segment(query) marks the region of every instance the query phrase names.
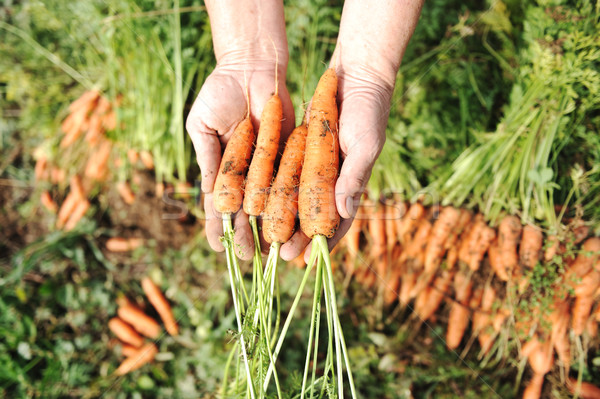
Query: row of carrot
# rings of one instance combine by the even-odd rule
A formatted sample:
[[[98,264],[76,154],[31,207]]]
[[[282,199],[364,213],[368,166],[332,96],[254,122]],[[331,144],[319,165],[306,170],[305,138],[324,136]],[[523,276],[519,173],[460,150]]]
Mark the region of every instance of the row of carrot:
[[[470,322],[473,338],[478,338],[483,356],[490,351],[503,329],[510,330],[521,348],[520,355],[527,359],[534,373],[531,386],[526,389],[526,398],[540,397],[544,375],[552,370],[555,350],[561,366],[568,374],[571,362],[572,342],[583,335],[587,341],[595,339],[600,318],[600,238],[588,236],[589,230],[582,221],[571,221],[569,229],[560,236],[550,234],[545,237],[541,229],[531,225],[522,226],[517,216],[505,216],[496,228],[486,225],[483,215],[451,207],[425,207],[420,203],[407,204],[400,201],[387,201],[385,205],[373,203],[367,200],[360,209],[354,222],[338,251],[343,253],[345,272],[367,288],[379,287],[385,303],[390,304],[398,300],[401,306],[410,306],[422,323],[431,320],[444,301],[449,305],[446,345],[453,350],[459,348]],[[531,282],[535,267],[552,271],[549,283],[543,287],[536,281]],[[552,295],[547,308],[528,299],[537,295]],[[367,251],[363,254],[359,251],[367,241]],[[568,382],[567,386],[574,389],[575,385]]]
[[[161,333],[161,327],[153,318],[147,315],[139,308],[123,296],[118,301],[119,307],[117,312],[118,316],[111,319],[108,324],[109,329],[114,333],[121,342],[121,352],[126,358],[115,371],[115,375],[123,375],[135,370],[152,361],[158,352],[156,345],[152,342],[146,343],[142,336],[155,340],[159,338]],[[162,320],[168,333],[173,336],[177,336],[179,332],[178,325],[174,317],[171,307],[157,285],[150,278],[144,277],[141,282],[142,289]]]

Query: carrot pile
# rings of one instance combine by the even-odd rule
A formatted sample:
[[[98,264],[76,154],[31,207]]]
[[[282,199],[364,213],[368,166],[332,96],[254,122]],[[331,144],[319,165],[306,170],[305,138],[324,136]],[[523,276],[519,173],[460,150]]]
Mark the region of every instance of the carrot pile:
[[[109,329],[114,333],[121,343],[122,353],[125,358],[119,367],[115,370],[115,374],[120,376],[136,370],[153,361],[158,349],[153,342],[146,343],[143,337],[155,340],[161,336],[161,327],[155,320],[126,298],[122,297],[118,301],[119,306],[117,312],[118,316],[111,319],[108,324]],[[179,330],[170,305],[156,284],[150,278],[144,277],[141,282],[143,291],[151,304],[156,310],[164,324],[167,331],[171,336],[178,336]]]
[[[479,342],[482,357],[490,356],[495,349],[500,350],[502,337],[509,336],[520,348],[519,355],[527,361],[532,371],[532,377],[524,393],[525,398],[541,398],[545,375],[556,365],[567,375],[578,348],[584,347],[596,336],[600,319],[600,237],[588,237],[590,231],[581,221],[573,220],[560,238],[555,235],[545,236],[540,228],[530,225],[522,226],[518,218],[508,215],[501,219],[496,228],[486,225],[483,215],[449,207],[425,207],[419,203],[407,204],[401,201],[375,204],[367,199],[357,214],[357,218],[337,251],[342,254],[345,274],[366,288],[380,287],[386,304],[390,305],[397,301],[401,307],[409,307],[422,322],[432,320],[444,302],[448,305],[446,346],[453,351],[474,338]],[[357,250],[365,243],[369,249],[363,258]],[[551,296],[546,306],[539,303],[540,296]],[[472,338],[466,336],[470,324]],[[540,277],[547,279],[540,285]],[[386,224],[395,227],[384,228]]]
[[[60,142],[60,154],[55,155],[54,160],[42,150],[38,149],[35,155],[36,161],[34,173],[36,182],[41,189],[40,203],[49,213],[56,214],[56,228],[67,230],[74,229],[90,208],[97,186],[103,185],[110,187],[108,179],[111,174],[111,157],[116,167],[120,166],[126,158],[133,167],[139,162],[147,169],[154,169],[152,155],[147,151],[138,152],[132,149],[126,151],[113,144],[106,134],[117,128],[117,112],[121,98],[111,101],[97,90],[87,90],[69,106],[69,114],[61,123],[62,138]],[[114,186],[125,204],[132,205],[135,201],[135,194],[129,182],[121,180]],[[56,199],[64,190],[68,184],[69,192],[59,205]],[[126,153],[128,157],[121,157],[120,152]]]

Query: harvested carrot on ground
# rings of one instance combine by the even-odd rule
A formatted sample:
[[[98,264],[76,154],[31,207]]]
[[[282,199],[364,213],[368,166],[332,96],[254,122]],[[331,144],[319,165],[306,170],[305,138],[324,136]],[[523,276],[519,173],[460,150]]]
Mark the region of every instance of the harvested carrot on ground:
[[[121,349],[121,354],[126,357],[130,357],[136,355],[140,349],[139,347],[136,347],[132,345],[126,344],[122,344]]]
[[[72,212],[64,226],[65,231],[69,231],[75,228],[77,224],[83,217],[90,207],[90,202],[85,199],[81,199],[75,207]]]
[[[139,238],[130,238],[116,237],[112,237],[107,240],[106,245],[107,250],[114,252],[125,252],[132,251],[140,247],[143,243],[143,239]]]
[[[498,227],[498,247],[503,267],[511,277],[513,272],[518,265],[518,261],[517,248],[521,234],[522,228],[521,224],[518,218],[515,216],[508,215],[503,218]]]
[[[64,200],[58,213],[56,225],[57,228],[63,228],[65,224],[75,208],[82,199],[75,193],[71,191]]]
[[[343,239],[345,248],[347,252],[345,262],[345,270],[348,276],[354,274],[356,266],[356,260],[360,251],[360,243],[361,233],[364,223],[362,217],[362,213],[359,209],[348,231]]]
[[[542,390],[545,377],[545,374],[539,374],[535,373],[529,382],[525,390],[524,390],[522,398],[525,399],[537,399],[541,397]]]
[[[600,388],[590,383],[584,381],[580,382],[573,378],[569,378],[567,381],[567,387],[571,393],[582,399],[600,399]]]
[[[141,285],[143,290],[151,304],[155,308],[162,320],[168,333],[173,336],[178,335],[179,330],[170,305],[162,293],[160,289],[149,277],[142,278]]]
[[[441,263],[446,249],[445,244],[459,220],[460,213],[457,209],[449,206],[443,208],[439,215],[438,219],[434,223],[428,241],[425,253],[425,273],[434,273]]]
[[[424,217],[425,213],[425,209],[421,203],[415,201],[410,207],[407,212],[402,219],[402,220],[398,234],[401,244],[404,245],[409,242],[411,238],[417,229],[420,220]]]
[[[542,250],[543,240],[542,230],[537,227],[529,224],[523,228],[522,235],[519,247],[519,253],[520,263],[524,266],[531,269],[535,267],[540,257],[540,251]]]
[[[132,326],[126,323],[122,318],[115,317],[110,319],[108,323],[109,328],[120,340],[137,348],[142,347],[144,340],[136,331]]]
[[[56,213],[58,211],[58,207],[56,203],[51,197],[50,193],[46,190],[45,190],[41,193],[40,197],[40,201],[43,206],[47,210],[52,213]]]
[[[129,183],[125,181],[120,181],[122,182],[117,183],[117,190],[120,196],[126,204],[130,205],[134,203],[135,201],[135,195],[131,189]]]
[[[453,271],[445,270],[434,280],[433,286],[429,288],[426,298],[426,302],[417,312],[417,307],[415,304],[415,310],[422,321],[425,321],[431,318],[437,310],[443,301],[443,300],[447,294],[449,286],[451,285],[454,275]]]
[[[132,371],[136,370],[140,368],[146,364],[152,362],[158,352],[157,346],[153,343],[148,343],[138,350],[133,356],[126,358],[116,370],[115,373],[117,375],[124,375]]]
[[[454,277],[455,299],[452,304],[448,318],[448,323],[446,337],[446,344],[449,349],[453,350],[457,348],[462,340],[465,331],[469,322],[469,309],[467,306],[472,293],[472,286],[473,284],[470,278],[462,272],[458,272]]]
[[[129,304],[118,308],[118,316],[123,320],[128,323],[137,331],[143,335],[152,339],[157,339],[160,335],[161,327],[154,319],[147,315],[140,309],[133,305]]]
[[[34,174],[36,181],[38,181],[45,180],[47,177],[48,161],[46,157],[44,156],[40,156],[36,162],[34,170]]]

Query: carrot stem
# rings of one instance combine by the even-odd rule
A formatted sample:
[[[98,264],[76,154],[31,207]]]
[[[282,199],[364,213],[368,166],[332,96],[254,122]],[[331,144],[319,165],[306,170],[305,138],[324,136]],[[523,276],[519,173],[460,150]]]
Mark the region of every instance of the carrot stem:
[[[270,381],[270,377],[274,370],[276,360],[286,336],[290,325],[305,288],[307,282],[316,260],[316,251],[312,252],[303,277],[285,322],[282,328],[281,334],[279,336],[274,352],[274,362],[269,366],[264,383],[264,390],[266,390]]]
[[[231,218],[231,214],[223,214],[223,227],[224,235],[222,241],[226,251],[227,265],[228,270],[237,325],[239,332],[239,337],[241,349],[247,376],[247,382],[251,398],[255,399],[255,392],[252,377],[250,370],[246,348],[246,344],[244,340],[242,325],[241,310],[243,307],[243,299],[238,300],[238,295],[240,290],[240,285],[243,291],[243,281],[241,278],[241,274],[233,246],[234,245],[233,238],[234,233]]]

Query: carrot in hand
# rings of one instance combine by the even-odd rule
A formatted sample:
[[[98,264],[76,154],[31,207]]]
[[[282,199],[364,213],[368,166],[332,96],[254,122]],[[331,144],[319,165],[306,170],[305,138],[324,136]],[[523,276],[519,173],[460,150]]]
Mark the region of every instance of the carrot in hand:
[[[298,209],[298,190],[304,157],[304,152],[306,141],[306,137],[308,130],[306,125],[302,124],[293,130],[286,143],[277,174],[269,193],[264,213],[263,224],[263,233],[267,242],[272,243],[284,243],[288,241],[292,235],[294,231]]]
[[[120,340],[137,348],[141,347],[144,341],[142,337],[135,331],[133,327],[128,324],[120,318],[116,317],[110,319],[108,323],[109,328]]]
[[[318,84],[313,97],[310,113],[304,161],[300,183],[299,204],[300,224],[303,232],[311,238],[318,234],[329,238],[333,236],[339,224],[340,218],[335,203],[335,185],[338,175],[339,162],[338,113],[336,98],[337,94],[337,76],[334,69],[330,68],[325,71]]]
[[[277,84],[275,92],[265,105],[262,112],[259,130],[256,139],[256,147],[248,171],[244,193],[243,208],[246,214],[250,216],[259,216],[265,208],[269,190],[273,177],[274,163],[278,152],[281,129],[281,123],[283,116],[282,102],[278,94]]]
[[[173,336],[178,335],[178,326],[173,314],[171,307],[159,288],[149,277],[142,278],[141,285],[143,290],[151,304],[155,308],[162,320],[168,333]]]
[[[252,154],[255,137],[254,130],[248,114],[247,117],[238,124],[228,142],[223,155],[218,173],[215,182],[213,198],[215,208],[218,212],[231,214],[237,212],[242,205],[243,199],[243,184]]]

